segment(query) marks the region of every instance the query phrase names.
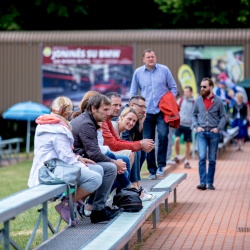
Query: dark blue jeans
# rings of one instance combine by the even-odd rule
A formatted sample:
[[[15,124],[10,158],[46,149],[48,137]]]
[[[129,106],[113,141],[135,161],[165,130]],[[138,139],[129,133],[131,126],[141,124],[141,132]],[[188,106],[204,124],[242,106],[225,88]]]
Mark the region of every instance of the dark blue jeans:
[[[155,140],[155,132],[157,127],[158,138],[158,142],[157,161],[157,165],[156,163],[155,154],[155,150],[153,150],[147,154],[146,158],[147,162],[148,171],[152,174],[156,174],[157,168],[157,167],[163,169],[166,165],[166,157],[168,144],[168,140],[169,126],[164,120],[163,114],[164,113],[160,112],[156,114],[151,114],[147,113],[146,116],[143,127],[143,137],[146,139],[151,139]]]
[[[130,180],[133,184],[133,182],[137,182],[141,180],[140,172],[141,170],[141,166],[140,162],[141,156],[141,151],[136,151],[138,152],[134,152],[134,162],[131,169],[130,178]]]
[[[212,132],[206,131],[201,132],[197,133],[198,152],[199,160],[199,166],[200,184],[206,185],[207,184],[213,184],[214,182],[214,178],[216,166],[216,158],[220,136],[219,132],[218,134]],[[207,170],[206,165],[207,153],[207,149],[208,151],[208,158],[209,162],[208,167],[208,173]]]
[[[116,155],[109,151],[105,154],[110,158],[115,160],[118,159],[122,159],[126,164],[126,166],[127,170],[122,174],[118,174],[111,189],[111,193],[115,188],[123,188],[127,187],[131,184],[130,179],[130,160],[128,156],[122,155]]]

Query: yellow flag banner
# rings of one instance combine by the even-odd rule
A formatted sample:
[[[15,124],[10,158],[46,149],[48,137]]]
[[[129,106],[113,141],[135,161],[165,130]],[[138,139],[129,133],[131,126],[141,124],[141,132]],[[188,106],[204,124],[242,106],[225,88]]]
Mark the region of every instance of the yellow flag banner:
[[[195,76],[193,71],[189,65],[185,64],[181,65],[178,71],[178,79],[181,84],[182,88],[184,89],[185,86],[189,86],[192,87],[193,91],[193,96],[196,98],[198,94],[197,91],[197,85]]]

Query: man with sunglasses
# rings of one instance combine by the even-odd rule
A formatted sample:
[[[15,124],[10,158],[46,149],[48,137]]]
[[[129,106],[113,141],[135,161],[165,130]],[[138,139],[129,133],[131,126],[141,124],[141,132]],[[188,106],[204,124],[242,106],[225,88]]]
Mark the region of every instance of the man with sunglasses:
[[[200,89],[200,96],[196,99],[193,112],[192,119],[193,129],[195,127],[197,134],[199,165],[200,184],[196,187],[201,190],[206,190],[207,188],[211,190],[215,190],[214,184],[214,178],[216,166],[216,158],[220,136],[220,131],[224,128],[226,121],[226,112],[223,103],[222,99],[218,96],[213,94],[213,89],[214,85],[213,81],[209,78],[203,78],[201,82]],[[207,153],[208,149],[208,158],[209,162],[208,167],[208,172],[206,167]]]
[[[137,95],[139,90],[141,95],[146,99],[147,108],[146,111],[146,117],[144,123],[143,130],[143,134],[144,138],[149,138],[155,140],[156,130],[157,127],[158,137],[157,164],[156,162],[155,149],[148,153],[146,157],[147,161],[148,170],[150,174],[148,179],[154,180],[159,176],[164,176],[164,168],[166,165],[166,157],[168,145],[168,141],[169,125],[164,121],[164,117],[162,113],[159,108],[159,103],[161,99],[166,93],[171,92],[176,98],[178,91],[177,85],[168,67],[164,65],[156,63],[156,57],[155,52],[151,49],[146,49],[143,53],[143,61],[144,65],[136,69],[133,75],[130,92],[131,97]]]

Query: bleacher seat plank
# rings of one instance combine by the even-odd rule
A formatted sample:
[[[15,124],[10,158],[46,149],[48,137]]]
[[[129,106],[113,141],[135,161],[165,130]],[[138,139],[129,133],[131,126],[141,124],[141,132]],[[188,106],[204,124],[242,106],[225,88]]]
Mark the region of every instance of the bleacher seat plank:
[[[0,222],[8,221],[9,220],[21,213],[35,206],[42,204],[42,203],[51,199],[59,194],[64,192],[65,190],[66,192],[66,185],[64,184],[60,184],[58,185],[40,185],[33,188],[29,188],[25,190],[16,193],[12,195],[6,197],[0,200]]]
[[[143,208],[141,211],[134,213],[130,213],[124,212],[118,217],[93,240],[88,243],[80,249],[88,250],[99,249],[105,250],[112,249],[121,249],[132,237],[143,224],[149,216],[160,204],[164,202],[167,198],[169,194],[168,192],[154,192],[157,196],[156,200],[147,201],[143,202]]]
[[[158,191],[167,191],[172,192],[181,182],[187,178],[187,173],[170,173],[163,179],[161,181],[151,188],[151,190],[155,192]]]

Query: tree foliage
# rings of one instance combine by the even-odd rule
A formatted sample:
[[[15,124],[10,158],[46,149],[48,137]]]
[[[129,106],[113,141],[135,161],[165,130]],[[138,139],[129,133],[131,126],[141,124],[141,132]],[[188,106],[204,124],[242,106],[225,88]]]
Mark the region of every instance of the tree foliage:
[[[230,1],[206,0],[155,0],[159,7],[162,12],[171,16],[172,24],[177,28],[242,28],[246,28],[250,27],[250,0]]]
[[[0,30],[89,30],[112,29],[167,29],[190,28],[245,28],[250,27],[250,0],[243,0],[231,2],[209,0],[136,0],[138,1],[128,0],[123,2],[112,0],[105,1],[95,0],[26,0],[22,1],[18,0],[4,0],[0,2]]]

